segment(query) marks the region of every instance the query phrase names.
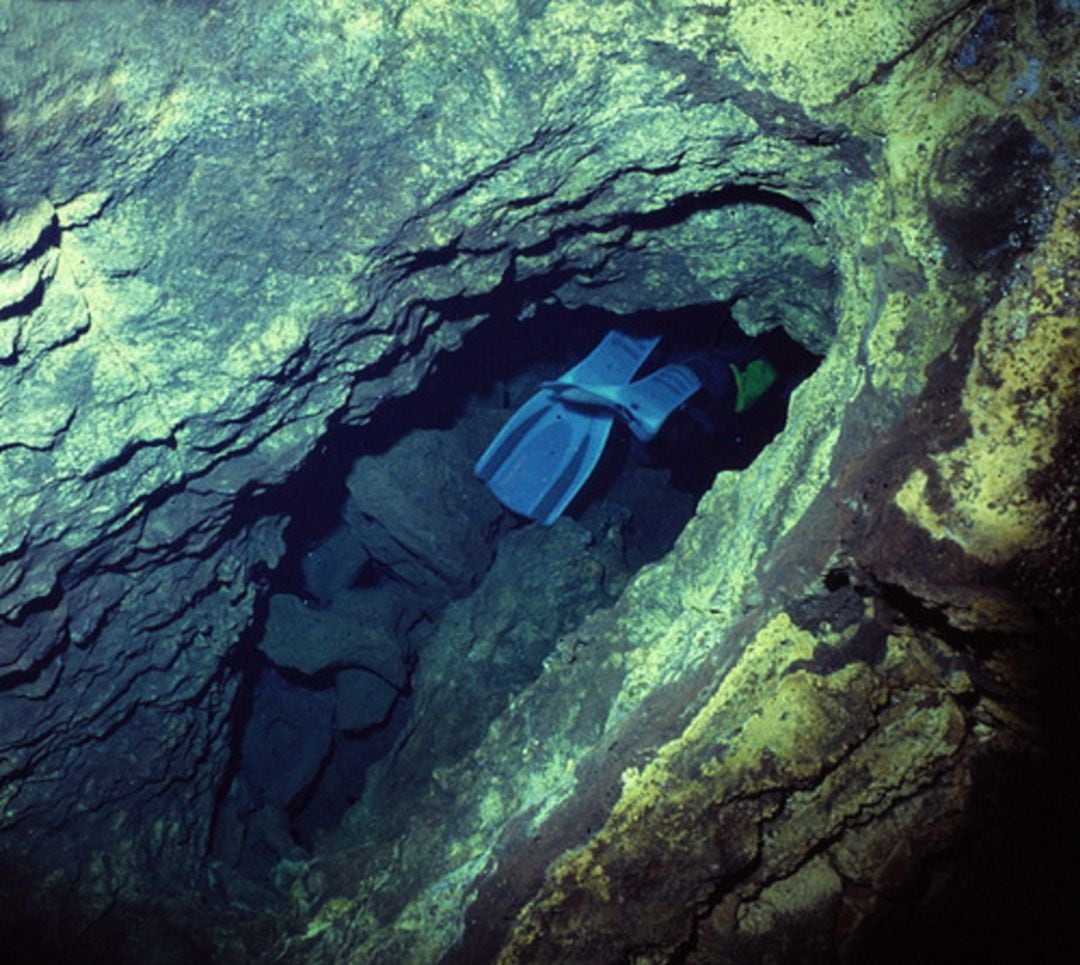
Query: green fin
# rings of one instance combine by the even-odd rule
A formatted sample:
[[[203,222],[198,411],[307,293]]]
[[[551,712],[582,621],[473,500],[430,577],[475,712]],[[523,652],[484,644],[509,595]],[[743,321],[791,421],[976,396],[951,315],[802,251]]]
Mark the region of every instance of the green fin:
[[[774,367],[762,357],[751,362],[742,371],[732,362],[730,366],[736,385],[736,393],[735,412],[741,414],[754,405],[775,382],[778,374]]]

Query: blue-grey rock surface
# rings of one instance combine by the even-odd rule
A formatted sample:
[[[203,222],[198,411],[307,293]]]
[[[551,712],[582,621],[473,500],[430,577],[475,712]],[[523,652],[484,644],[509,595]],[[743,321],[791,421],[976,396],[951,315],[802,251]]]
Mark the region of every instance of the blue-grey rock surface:
[[[1063,620],[1075,602],[1077,395],[1075,125],[1066,93],[1075,76],[1075,3],[1025,0],[1017,4],[646,0],[154,0],[0,0],[0,933],[9,961],[671,961],[870,961],[900,933],[921,957],[959,921],[980,948],[1009,948],[1006,909],[1058,883],[1056,864],[1038,885],[1029,863],[1003,870],[994,855],[1053,852],[1052,840],[1008,838],[1014,828],[1056,827],[1037,756],[1036,704],[1060,727]],[[666,529],[661,472],[622,476],[613,497],[548,530],[520,528],[471,475],[471,463],[526,390],[571,362],[556,351],[527,373],[495,371],[536,326],[570,325],[572,355],[621,317],[674,336],[685,311],[730,319],[748,335],[780,332],[825,361],[792,396],[786,428],[752,464],[720,473],[660,560],[633,528]],[[474,366],[453,407],[416,417],[417,398],[498,330],[504,347]],[[963,906],[964,882],[1008,879],[1009,890]],[[941,914],[923,919],[927,868],[941,869]]]

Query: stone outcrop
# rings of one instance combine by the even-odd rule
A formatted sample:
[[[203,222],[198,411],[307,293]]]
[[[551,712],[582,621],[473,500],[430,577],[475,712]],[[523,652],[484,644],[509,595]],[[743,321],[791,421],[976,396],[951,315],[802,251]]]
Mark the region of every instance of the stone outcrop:
[[[1077,131],[1068,94],[1075,77],[1076,5],[1059,0],[805,3],[551,2],[86,2],[0,3],[0,928],[12,960],[194,961],[912,961],[962,935],[970,950],[1068,951],[1047,900],[1071,875],[1063,788],[1077,769],[1071,700],[1078,549]],[[275,572],[298,553],[288,529],[312,499],[311,473],[328,446],[357,446],[408,412],[406,398],[497,328],[521,332],[561,311],[633,314],[671,332],[684,307],[727,310],[749,334],[780,328],[824,361],[792,395],[786,428],[747,468],[718,475],[669,554],[629,577],[619,516],[560,524],[536,555],[562,544],[569,625],[509,621],[492,576],[530,544],[465,477],[407,480],[473,503],[454,529],[419,523],[434,503],[397,501],[375,449],[355,501],[384,487],[351,536],[371,559],[415,567],[429,613],[419,654],[380,651],[377,633],[419,620],[413,597],[375,617],[361,646],[288,656],[304,603],[276,599]],[[474,685],[488,674],[508,683],[467,741],[445,734],[427,772],[416,746],[383,759],[335,829],[300,848],[281,818],[327,760],[307,745],[278,779],[241,794],[233,780],[256,698],[292,727],[363,729],[415,683],[418,735],[432,734],[458,657]],[[299,674],[340,674],[307,705],[249,674],[255,658]],[[330,621],[366,592],[332,563],[311,610]],[[398,436],[466,471],[478,434],[423,442],[402,425]],[[263,847],[238,876],[222,843],[224,816]],[[265,632],[277,610],[291,614],[280,648]],[[463,542],[479,519],[488,542]]]

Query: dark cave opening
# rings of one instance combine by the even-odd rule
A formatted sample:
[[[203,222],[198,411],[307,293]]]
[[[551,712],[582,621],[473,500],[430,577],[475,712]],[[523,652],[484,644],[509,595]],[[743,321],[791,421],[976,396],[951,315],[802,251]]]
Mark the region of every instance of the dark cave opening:
[[[221,789],[214,824],[213,860],[221,873],[259,882],[271,880],[276,863],[326,846],[350,812],[368,836],[389,837],[435,769],[467,754],[513,694],[535,678],[558,634],[596,609],[611,605],[637,569],[667,554],[719,472],[742,470],[784,427],[791,392],[821,360],[789,336],[779,323],[753,338],[736,322],[737,299],[623,313],[594,308],[567,309],[552,293],[508,286],[486,299],[482,313],[492,320],[473,327],[457,351],[438,354],[415,392],[383,404],[363,426],[336,424],[290,482],[260,502],[287,519],[285,556],[266,580],[267,597],[248,641],[236,650],[244,688],[235,713],[232,765]],[[669,364],[697,366],[705,381],[691,397],[673,410],[654,439],[643,442],[617,420],[593,471],[553,526],[541,525],[504,507],[473,472],[477,459],[523,403],[590,354],[608,331],[659,342],[634,378],[643,380]],[[734,387],[759,359],[772,375],[750,406],[733,405]],[[476,302],[439,304],[444,319],[476,317]],[[726,386],[727,395],[712,394],[709,370]],[[782,214],[810,222],[802,207]]]
[[[608,570],[618,569],[614,593],[637,569],[668,552],[718,471],[743,469],[783,427],[790,390],[814,370],[819,360],[778,329],[752,340],[739,331],[726,304],[707,304],[627,316],[542,305],[529,321],[478,326],[458,352],[439,357],[419,390],[381,410],[368,426],[336,428],[275,503],[288,512],[287,555],[268,580],[270,595],[243,662],[245,697],[236,719],[233,768],[221,796],[215,822],[215,860],[247,878],[266,881],[278,861],[316,847],[364,793],[368,769],[410,739],[416,672],[439,645],[439,624],[447,607],[492,578],[500,543],[509,533],[530,530],[540,553],[550,531],[501,507],[469,470],[479,453],[511,412],[545,380],[557,378],[610,330],[662,334],[663,350],[642,371],[734,341],[752,354],[768,357],[778,370],[776,388],[744,413],[727,412],[724,420],[675,415],[653,443],[644,447],[628,431],[613,432],[598,467],[554,529],[572,526],[597,545],[606,531],[618,530],[618,559],[603,562]],[[452,752],[475,739],[510,694],[538,674],[546,647],[495,659],[488,667],[489,705],[472,707],[476,722],[458,725]],[[437,533],[441,521],[465,514],[458,522]],[[416,528],[408,518],[423,507]],[[423,687],[439,686],[429,675]]]

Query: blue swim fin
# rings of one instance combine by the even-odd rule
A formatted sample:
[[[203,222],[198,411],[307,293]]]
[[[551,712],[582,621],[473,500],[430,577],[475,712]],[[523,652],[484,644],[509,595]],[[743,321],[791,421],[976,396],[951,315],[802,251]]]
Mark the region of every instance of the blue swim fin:
[[[607,442],[616,412],[610,405],[574,405],[560,400],[558,392],[543,387],[516,412],[477,461],[474,472],[507,508],[549,526],[557,519],[590,476]],[[584,360],[566,372],[556,384],[609,386],[625,384],[632,378],[659,341],[659,337],[643,338],[612,330]]]
[[[701,379],[688,367],[680,364],[669,364],[632,383],[599,385],[578,384],[564,377],[560,381],[543,383],[543,387],[552,391],[559,400],[568,404],[608,410],[619,416],[642,442],[649,442],[654,438],[670,414],[684,403],[702,387]]]

